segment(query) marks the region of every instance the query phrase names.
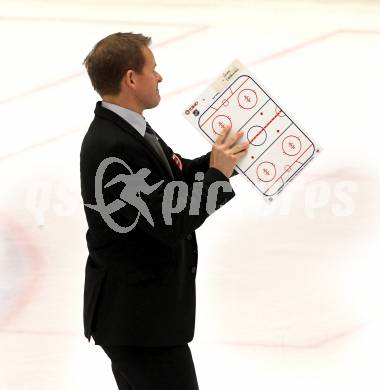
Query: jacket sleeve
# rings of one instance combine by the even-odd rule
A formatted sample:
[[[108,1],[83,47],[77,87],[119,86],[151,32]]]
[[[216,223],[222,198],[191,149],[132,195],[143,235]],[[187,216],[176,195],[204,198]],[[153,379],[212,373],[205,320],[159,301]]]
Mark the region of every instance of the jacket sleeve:
[[[123,161],[129,166],[129,173],[121,163],[109,165],[103,177],[103,194],[104,204],[109,206],[114,201],[118,201],[118,207],[113,207],[110,217],[120,226],[132,226],[168,244],[185,237],[202,225],[206,218],[235,196],[228,179],[222,172],[215,168],[209,168],[204,172],[203,177],[197,177],[195,181],[189,183],[182,181],[172,181],[152,170],[147,169],[141,161],[127,161],[124,157]],[[118,182],[113,179],[117,177],[127,179],[127,185],[122,180]],[[197,171],[196,165],[189,163],[188,168]],[[200,165],[204,164],[204,161],[198,160]],[[146,176],[141,178],[144,171]],[[112,185],[106,185],[113,181]]]
[[[193,181],[197,172],[201,172],[206,173],[209,168],[210,160],[210,156],[211,152],[204,155],[194,159],[188,159],[183,157],[177,153],[176,154],[181,160],[183,166],[182,171],[186,181]]]
[[[210,156],[211,152],[208,153],[200,157],[193,159],[189,159],[183,158],[180,154],[176,153],[177,156],[181,159],[183,166],[183,174],[186,180],[193,181],[195,176],[195,172],[201,172],[205,173],[209,169],[210,161]],[[237,170],[233,170],[231,177],[232,177],[238,174]]]
[[[198,172],[206,173],[209,168],[210,164],[210,159],[211,151],[203,155],[193,159],[189,159],[182,157],[179,153],[175,153],[180,159],[182,163],[182,172],[186,182],[190,182],[194,181],[195,174]],[[164,140],[160,137],[161,142],[168,151],[169,155],[172,156],[174,151],[166,144]],[[232,177],[239,173],[234,169],[231,176]]]

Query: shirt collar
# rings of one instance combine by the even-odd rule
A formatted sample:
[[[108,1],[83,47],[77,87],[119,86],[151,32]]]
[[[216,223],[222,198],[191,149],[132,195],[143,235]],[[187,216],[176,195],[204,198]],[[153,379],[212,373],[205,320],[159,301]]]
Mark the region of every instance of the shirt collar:
[[[103,101],[101,102],[103,107],[112,111],[118,115],[126,121],[140,133],[144,138],[146,129],[146,123],[145,119],[141,114],[115,104]]]

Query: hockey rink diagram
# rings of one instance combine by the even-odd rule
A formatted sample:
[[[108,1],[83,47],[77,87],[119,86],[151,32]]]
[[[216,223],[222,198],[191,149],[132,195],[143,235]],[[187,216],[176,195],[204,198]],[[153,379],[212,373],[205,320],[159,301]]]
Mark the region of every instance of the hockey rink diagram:
[[[249,141],[248,153],[237,163],[237,168],[262,194],[266,199],[271,200],[282,191],[286,184],[290,182],[312,159],[319,150],[311,139],[304,133],[259,85],[255,82],[251,76],[245,74],[236,78],[206,110],[199,115],[198,124],[199,128],[207,137],[210,141],[215,142],[216,138],[226,126],[230,126],[233,133],[243,130],[244,136],[237,142],[241,143]]]

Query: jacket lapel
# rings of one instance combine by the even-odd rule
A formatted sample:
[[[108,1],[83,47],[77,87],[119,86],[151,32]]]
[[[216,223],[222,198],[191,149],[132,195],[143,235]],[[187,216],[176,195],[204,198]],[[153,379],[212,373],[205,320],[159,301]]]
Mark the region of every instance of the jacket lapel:
[[[173,172],[169,170],[156,151],[141,135],[138,131],[131,126],[131,125],[118,115],[111,111],[101,106],[101,101],[96,102],[95,115],[111,121],[120,127],[124,131],[129,135],[133,137],[140,143],[142,147],[146,149],[149,154],[153,156],[163,172],[165,172],[165,176],[169,176],[172,180],[174,179]],[[167,149],[163,147],[164,152],[168,159],[170,167],[173,169],[173,162],[170,156],[168,158]],[[161,139],[158,139],[162,147],[162,144]]]

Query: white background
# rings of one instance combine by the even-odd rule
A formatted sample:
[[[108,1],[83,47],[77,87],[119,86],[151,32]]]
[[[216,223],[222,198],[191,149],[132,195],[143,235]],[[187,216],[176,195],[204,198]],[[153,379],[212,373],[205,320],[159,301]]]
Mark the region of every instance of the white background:
[[[0,98],[1,137],[0,148],[0,390],[117,389],[108,358],[100,348],[84,339],[82,327],[82,298],[87,251],[85,239],[86,223],[80,195],[79,156],[80,144],[91,120],[97,98],[81,63],[96,41],[116,31],[133,31],[152,36],[157,69],[162,75],[160,106],[144,113],[151,125],[176,152],[189,159],[208,152],[210,145],[181,115],[182,110],[235,58],[239,58],[301,127],[318,141],[325,150],[272,205],[266,205],[242,176],[230,179],[237,197],[210,217],[197,232],[199,251],[196,332],[191,347],[201,389],[379,389],[380,307],[379,260],[379,164],[380,8],[379,2],[229,1],[96,1],[47,1],[1,1],[0,22],[1,49]]]

